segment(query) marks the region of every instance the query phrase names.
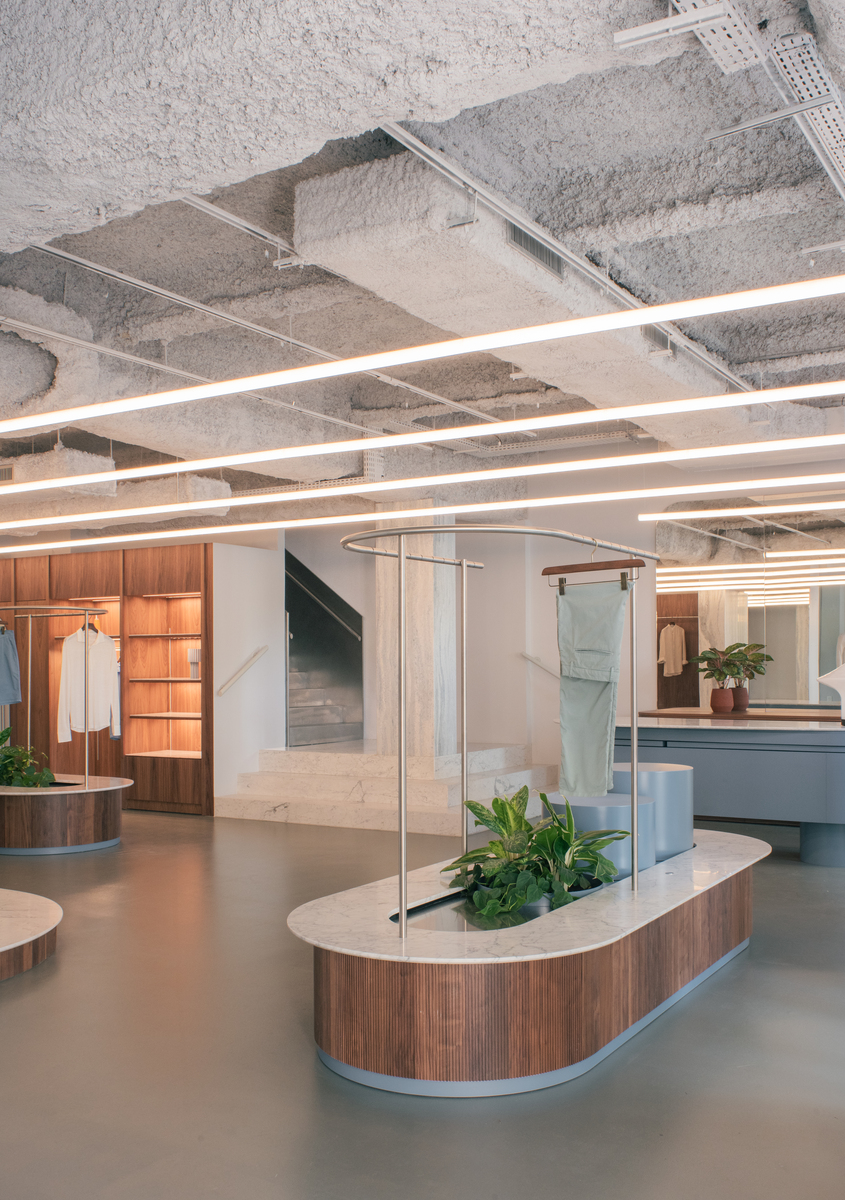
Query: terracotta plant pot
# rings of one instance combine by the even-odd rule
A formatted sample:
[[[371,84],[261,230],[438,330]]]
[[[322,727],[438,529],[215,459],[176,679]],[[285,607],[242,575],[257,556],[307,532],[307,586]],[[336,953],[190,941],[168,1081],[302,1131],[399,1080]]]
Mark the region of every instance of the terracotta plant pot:
[[[747,687],[735,687],[733,690],[733,710],[743,712],[748,710],[749,704],[749,695]]]
[[[710,694],[710,704],[711,710],[715,713],[726,713],[732,711],[734,706],[734,690],[726,688],[714,688]]]

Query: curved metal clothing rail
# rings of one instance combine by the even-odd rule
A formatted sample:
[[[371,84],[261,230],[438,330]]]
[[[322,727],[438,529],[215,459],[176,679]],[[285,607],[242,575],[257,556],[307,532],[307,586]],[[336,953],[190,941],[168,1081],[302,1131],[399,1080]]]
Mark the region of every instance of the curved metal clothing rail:
[[[0,604],[0,620],[4,612],[14,612],[14,620],[28,619],[27,707],[27,744],[31,739],[32,633],[32,618],[84,615],[86,627],[91,616],[109,615],[107,609],[88,607],[57,606],[33,604]],[[89,644],[86,630],[84,655],[85,759],[85,789],[89,787]]]
[[[514,525],[475,524],[439,525],[373,529],[346,535],[341,540],[342,549],[398,559],[398,694],[399,720],[398,737],[399,827],[400,854],[398,927],[400,939],[407,937],[407,740],[406,717],[407,690],[406,667],[406,563],[408,559],[461,568],[461,677],[460,698],[462,849],[467,850],[467,827],[465,803],[468,798],[468,763],[466,686],[467,572],[469,568],[482,569],[484,564],[461,559],[407,553],[405,538],[412,535],[472,532],[541,536],[618,552],[625,555],[659,561],[659,555],[633,547],[563,531]],[[632,817],[632,830],[637,828],[638,777],[637,770],[638,721],[636,709],[636,644],[634,592],[632,587],[631,641]],[[398,537],[398,548],[394,551],[359,544],[389,537]],[[632,889],[637,890],[636,847],[632,845]]]

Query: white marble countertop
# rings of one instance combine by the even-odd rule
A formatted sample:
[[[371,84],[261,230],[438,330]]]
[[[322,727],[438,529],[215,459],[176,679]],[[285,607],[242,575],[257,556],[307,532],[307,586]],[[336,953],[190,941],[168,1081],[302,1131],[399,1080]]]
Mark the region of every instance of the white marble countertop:
[[[797,732],[801,731],[828,732],[841,735],[844,727],[838,722],[800,721],[779,721],[775,719],[750,719],[732,718],[728,720],[719,718],[641,717],[638,722],[638,727],[641,731],[653,728],[671,728],[717,730],[721,733],[732,730],[740,730],[746,732],[761,731],[776,731]],[[630,730],[630,723],[620,723],[619,728]]]
[[[19,945],[26,944],[47,933],[58,925],[63,917],[63,910],[57,903],[43,896],[24,892],[0,889],[0,952],[12,949]]]
[[[75,793],[98,792],[124,789],[133,786],[134,780],[117,777],[104,777],[89,775],[89,782],[87,788],[84,783],[84,775],[56,774],[57,786],[53,785],[43,788],[0,786],[0,796],[18,796],[47,797]]]
[[[483,962],[516,961],[578,953],[612,943],[770,854],[769,844],[743,835],[695,830],[696,847],[640,873],[638,894],[632,892],[629,879],[620,881],[560,909],[519,926],[494,931],[448,932],[410,927],[404,943],[399,938],[397,924],[388,918],[398,910],[397,876],[309,902],[295,910],[288,918],[289,929],[304,941],[329,950],[355,956],[417,962]],[[440,875],[441,862],[408,873],[409,908],[447,894],[450,875]]]

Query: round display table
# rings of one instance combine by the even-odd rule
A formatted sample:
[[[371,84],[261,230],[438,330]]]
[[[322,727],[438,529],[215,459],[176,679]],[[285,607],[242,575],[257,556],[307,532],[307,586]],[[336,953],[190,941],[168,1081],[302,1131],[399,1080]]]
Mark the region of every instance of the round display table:
[[[126,778],[90,776],[87,788],[81,775],[57,775],[55,784],[47,788],[0,787],[0,855],[39,855],[77,852],[107,848],[119,844],[121,829],[122,795],[134,782]]]
[[[24,892],[0,889],[0,981],[21,973],[39,964],[56,951],[57,927],[63,916],[63,909],[53,901],[41,896]]]

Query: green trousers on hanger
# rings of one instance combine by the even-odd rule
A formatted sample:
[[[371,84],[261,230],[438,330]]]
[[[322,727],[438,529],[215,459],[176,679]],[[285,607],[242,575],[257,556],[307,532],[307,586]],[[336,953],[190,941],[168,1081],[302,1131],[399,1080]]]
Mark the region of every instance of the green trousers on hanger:
[[[628,594],[618,581],[572,586],[557,597],[558,637],[561,668],[560,693],[561,748],[560,791],[563,796],[605,796],[613,786],[613,772],[617,694],[621,648]]]

